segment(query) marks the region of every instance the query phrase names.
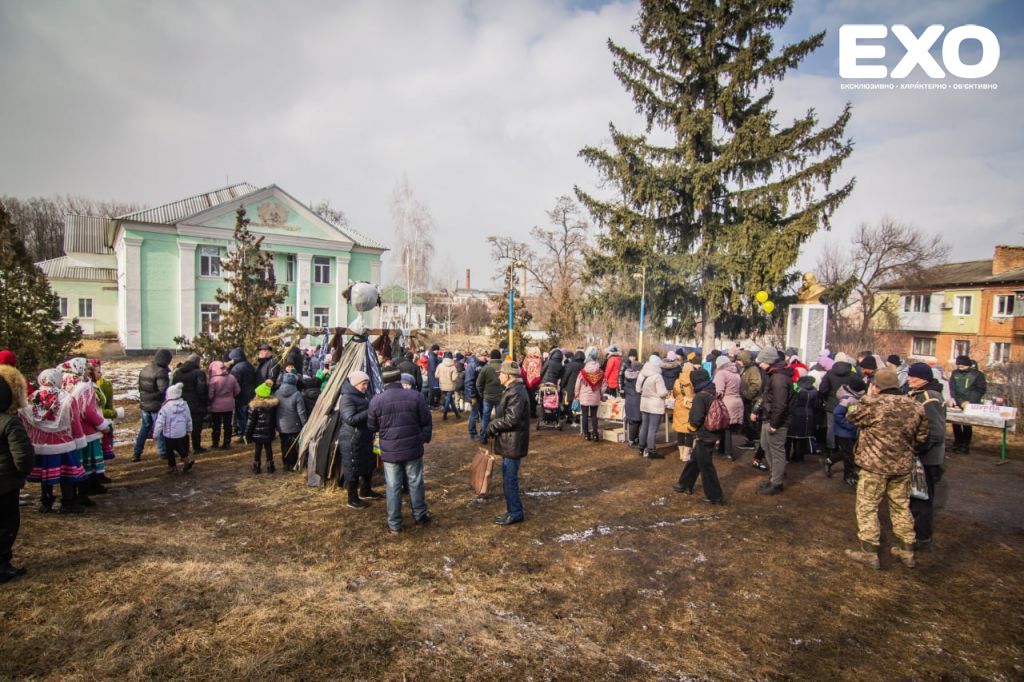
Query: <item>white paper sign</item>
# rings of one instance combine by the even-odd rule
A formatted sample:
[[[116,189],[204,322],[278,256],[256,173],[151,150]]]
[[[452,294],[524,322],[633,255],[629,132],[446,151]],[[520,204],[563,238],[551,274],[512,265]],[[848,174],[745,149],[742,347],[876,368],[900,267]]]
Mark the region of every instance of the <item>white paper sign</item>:
[[[995,416],[1009,420],[1015,420],[1017,416],[1017,408],[1006,406],[979,404],[968,404],[964,412],[967,415],[980,415]]]

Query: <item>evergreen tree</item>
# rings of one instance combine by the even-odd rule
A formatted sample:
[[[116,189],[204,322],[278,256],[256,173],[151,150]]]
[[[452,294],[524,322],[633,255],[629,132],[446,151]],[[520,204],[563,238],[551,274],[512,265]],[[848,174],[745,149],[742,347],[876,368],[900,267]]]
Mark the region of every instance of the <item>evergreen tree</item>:
[[[822,127],[813,108],[784,127],[776,121],[772,85],[823,43],[824,31],[776,51],[771,32],[783,26],[792,8],[791,0],[642,0],[638,23],[633,27],[644,48],[639,54],[609,41],[615,72],[646,122],[646,134],[628,135],[610,124],[611,148],[585,147],[580,154],[615,192],[612,199],[601,199],[576,188],[577,195],[605,231],[598,239],[599,252],[587,259],[592,278],[602,282],[602,298],[613,311],[637,314],[641,286],[631,275],[647,266],[647,308],[653,328],[672,316],[672,332],[690,333],[701,320],[705,348],[713,345],[717,329],[733,333],[763,325],[753,299],[757,291],[781,292],[795,279],[791,271],[801,244],[819,228],[829,228],[829,218],[853,189],[854,181],[832,190],[832,179],[852,150],[852,142],[843,138],[850,115],[849,103],[834,121]],[[670,138],[662,145],[648,138],[656,128]]]
[[[61,322],[58,296],[54,294],[42,270],[34,264],[21,238],[16,234],[4,205],[0,202],[0,349],[8,349],[14,352],[18,359],[19,368],[26,376],[33,377],[44,368],[54,366],[67,358],[82,337],[82,331],[75,319],[66,323]]]
[[[205,358],[219,358],[233,347],[242,347],[248,357],[255,357],[258,344],[265,338],[267,322],[274,316],[276,308],[284,302],[288,290],[284,287],[277,289],[274,273],[272,254],[261,249],[264,237],[253,234],[248,227],[251,221],[247,218],[244,208],[240,206],[236,213],[236,224],[234,232],[235,248],[221,265],[229,289],[218,289],[214,298],[221,307],[220,322],[212,332],[202,332],[191,340],[180,337],[175,339],[183,348],[196,351]]]

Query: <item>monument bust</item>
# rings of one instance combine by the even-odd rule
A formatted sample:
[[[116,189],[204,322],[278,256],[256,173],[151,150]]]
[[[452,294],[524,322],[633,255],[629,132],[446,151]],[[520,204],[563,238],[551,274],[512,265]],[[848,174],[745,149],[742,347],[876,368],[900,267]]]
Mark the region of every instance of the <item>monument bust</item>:
[[[825,292],[826,288],[818,282],[813,272],[804,273],[802,287],[797,293],[797,302],[800,304],[821,304],[820,296]]]

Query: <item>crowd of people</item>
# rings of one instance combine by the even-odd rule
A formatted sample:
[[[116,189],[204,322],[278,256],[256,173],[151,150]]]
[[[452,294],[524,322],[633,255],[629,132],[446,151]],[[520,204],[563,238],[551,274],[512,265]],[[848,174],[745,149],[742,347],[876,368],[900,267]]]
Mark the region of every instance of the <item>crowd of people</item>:
[[[715,453],[734,461],[749,451],[753,466],[768,474],[757,495],[782,494],[787,464],[818,453],[827,477],[841,461],[844,481],[855,488],[859,549],[846,551],[853,560],[879,567],[878,506],[887,498],[898,544],[890,550],[904,565],[914,565],[914,553],[931,547],[934,487],[943,474],[947,407],[980,402],[986,391],[985,377],[969,357],[959,357],[948,383],[937,368],[865,352],[858,358],[826,351],[808,367],[793,349],[715,350],[702,358],[696,349],[679,348],[641,360],[635,348],[623,355],[618,347],[542,350],[530,346],[519,363],[509,359],[506,349],[455,351],[434,347],[380,360],[384,389],[370,397],[370,375],[358,369],[346,375],[338,398],[340,477],[349,508],[365,509],[372,500],[386,498],[388,531],[402,532],[402,494],[407,492],[416,525],[430,524],[423,477],[423,456],[432,436],[433,412],[440,411],[442,420],[467,418],[467,436],[501,457],[506,513],[494,519],[499,526],[519,523],[526,519],[519,486],[521,460],[528,454],[531,424],[539,420],[577,426],[585,440],[602,442],[598,412],[603,401],[622,400],[624,444],[648,459],[661,459],[656,436],[669,412],[682,469],[673,490],[691,496],[699,479],[707,504],[726,504],[715,466]],[[190,471],[204,449],[202,432],[209,425],[212,448],[227,449],[233,440],[253,446],[252,473],[276,473],[274,443],[285,471],[298,469],[297,440],[332,373],[330,362],[317,349],[291,349],[280,361],[269,344],[260,345],[255,365],[239,347],[205,365],[194,353],[171,371],[172,353],[160,349],[138,377],[141,423],[131,461],[140,461],[150,438],[171,475]],[[24,572],[9,563],[19,524],[18,493],[25,480],[40,484],[39,512],[52,512],[59,489],[61,514],[78,514],[97,503],[90,497],[107,492],[105,462],[114,457],[113,420],[122,416],[99,361],[76,357],[39,374],[34,385],[21,376],[10,351],[0,351],[0,554],[0,582]],[[970,452],[971,429],[955,426],[953,452]],[[376,493],[370,485],[379,457],[384,472],[385,494]]]

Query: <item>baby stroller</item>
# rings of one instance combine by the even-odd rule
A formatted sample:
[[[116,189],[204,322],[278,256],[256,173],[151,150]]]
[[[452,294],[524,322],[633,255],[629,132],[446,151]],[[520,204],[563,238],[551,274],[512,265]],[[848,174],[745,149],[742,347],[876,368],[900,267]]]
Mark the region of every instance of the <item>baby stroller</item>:
[[[557,385],[550,383],[542,383],[538,389],[538,397],[541,407],[541,418],[536,421],[536,430],[539,431],[542,427],[551,428],[557,428],[560,432],[563,428],[560,418],[561,407],[559,403],[559,394]]]

